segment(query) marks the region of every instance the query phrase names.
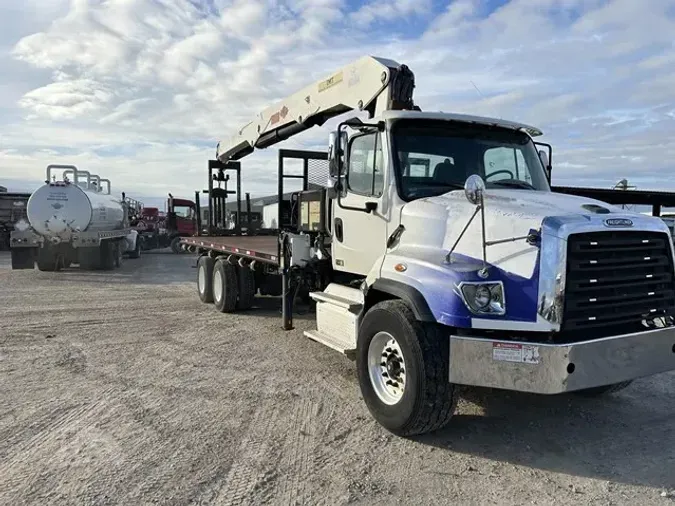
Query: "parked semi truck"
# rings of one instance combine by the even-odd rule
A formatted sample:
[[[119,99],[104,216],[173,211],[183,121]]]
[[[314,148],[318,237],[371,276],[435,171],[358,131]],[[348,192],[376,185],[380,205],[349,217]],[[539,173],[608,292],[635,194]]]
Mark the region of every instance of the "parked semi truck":
[[[129,207],[133,210],[130,221],[132,228],[138,232],[141,250],[149,250],[170,247],[174,253],[180,254],[184,252],[180,245],[180,238],[194,235],[197,231],[197,225],[198,221],[195,202],[187,199],[174,198],[170,193],[167,200],[167,213],[162,213],[157,207],[147,207],[137,200],[123,196]]]
[[[550,191],[552,146],[534,141],[542,132],[536,127],[500,119],[420,110],[413,102],[414,75],[408,67],[383,58],[364,57],[263,111],[232,137],[219,143],[215,158],[226,167],[257,149],[263,149],[351,110],[367,114],[342,121],[330,136],[328,154],[307,154],[307,159],[327,160],[328,169],[317,177],[306,162],[302,189],[284,204],[294,211],[290,220],[283,220],[280,205],[278,233],[267,236],[205,236],[182,239],[185,247],[198,253],[197,286],[200,298],[225,313],[251,308],[255,292],[276,284],[281,290],[284,329],[292,328],[293,297],[306,290],[316,303],[316,329],[304,332],[309,338],[354,358],[361,392],[371,415],[388,430],[404,436],[429,432],[447,424],[455,411],[459,384],[545,394],[574,392],[596,396],[623,389],[635,379],[675,369],[675,276],[673,248],[668,228],[659,218],[624,211],[603,201]],[[280,199],[285,176],[283,158],[294,154],[284,151],[280,153]]]
[[[36,263],[40,271],[56,271],[77,263],[81,269],[113,269],[121,265],[123,255],[138,259],[137,232],[129,227],[129,210],[124,201],[111,195],[110,181],[71,165],[52,164],[47,167],[45,184],[31,194],[26,207],[27,219],[16,223],[10,237],[12,269],[33,269]],[[56,170],[63,170],[62,178],[57,180]],[[102,187],[103,183],[107,186],[106,191]]]
[[[10,237],[15,224],[20,220],[26,218],[26,205],[31,193],[13,192],[1,191],[5,187],[0,187],[0,250],[10,250]]]

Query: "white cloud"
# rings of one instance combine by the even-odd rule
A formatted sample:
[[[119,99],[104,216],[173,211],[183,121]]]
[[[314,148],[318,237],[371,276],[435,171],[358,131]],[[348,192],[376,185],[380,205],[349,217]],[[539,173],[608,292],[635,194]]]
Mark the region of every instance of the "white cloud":
[[[350,17],[356,24],[361,26],[368,25],[376,21],[386,21],[413,16],[426,14],[431,10],[432,4],[431,0],[375,0],[366,3],[356,11],[352,13]]]
[[[43,167],[56,161],[79,164],[113,179],[113,186],[128,193],[189,195],[206,184],[206,160],[214,155],[216,142],[248,122],[260,109],[365,54],[389,57],[410,65],[416,75],[416,101],[426,110],[442,110],[499,116],[541,125],[555,148],[556,181],[577,183],[587,174],[610,182],[620,174],[642,178],[640,185],[663,186],[663,171],[675,157],[675,80],[674,13],[672,1],[654,0],[647,11],[633,0],[540,0],[534,9],[531,1],[514,0],[492,13],[479,0],[454,0],[435,13],[437,3],[426,0],[373,0],[350,12],[345,0],[84,0],[45,3],[34,0],[0,7],[0,46],[11,50],[12,59],[0,56],[1,89],[0,172],[4,178],[43,180]],[[257,194],[275,191],[275,154],[270,148],[245,159],[244,190]],[[328,135],[326,126],[289,140],[283,147],[321,149]],[[421,33],[409,33],[411,21],[428,25]]]

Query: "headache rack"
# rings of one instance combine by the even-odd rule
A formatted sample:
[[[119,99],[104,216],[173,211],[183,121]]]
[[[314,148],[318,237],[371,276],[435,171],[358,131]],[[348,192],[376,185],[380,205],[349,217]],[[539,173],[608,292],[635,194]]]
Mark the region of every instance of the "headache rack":
[[[675,279],[670,237],[666,233],[637,231],[605,231],[569,235],[568,239],[564,313],[560,338],[566,342],[571,342],[641,331],[645,329],[645,321],[657,316],[672,316],[675,309]]]

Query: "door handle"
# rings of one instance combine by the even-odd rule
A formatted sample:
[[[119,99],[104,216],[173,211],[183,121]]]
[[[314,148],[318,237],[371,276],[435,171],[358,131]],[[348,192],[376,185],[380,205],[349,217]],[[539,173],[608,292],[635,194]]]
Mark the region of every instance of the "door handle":
[[[335,218],[334,223],[334,231],[336,239],[340,242],[344,241],[343,240],[343,223],[341,219],[342,218]]]

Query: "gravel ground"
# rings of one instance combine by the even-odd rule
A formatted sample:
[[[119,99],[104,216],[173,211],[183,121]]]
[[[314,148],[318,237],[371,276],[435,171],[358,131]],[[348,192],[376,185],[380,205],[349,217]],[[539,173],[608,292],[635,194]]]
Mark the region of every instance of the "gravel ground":
[[[10,271],[8,254],[0,255],[0,504],[349,504],[500,504],[675,505],[675,373],[636,381],[629,389],[604,400],[589,400],[568,396],[542,397],[468,388],[450,427],[438,433],[410,440],[394,437],[373,422],[361,400],[352,361],[301,336],[312,323],[305,315],[296,317],[296,331],[281,332],[278,302],[265,298],[247,315],[224,315],[201,303],[196,294],[194,258],[160,252],[125,262],[124,268],[113,273]]]

